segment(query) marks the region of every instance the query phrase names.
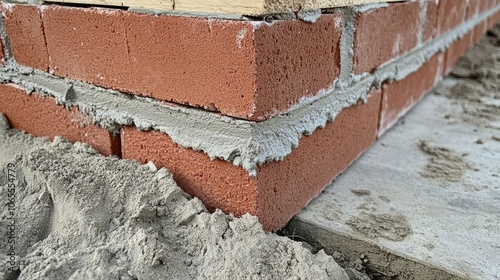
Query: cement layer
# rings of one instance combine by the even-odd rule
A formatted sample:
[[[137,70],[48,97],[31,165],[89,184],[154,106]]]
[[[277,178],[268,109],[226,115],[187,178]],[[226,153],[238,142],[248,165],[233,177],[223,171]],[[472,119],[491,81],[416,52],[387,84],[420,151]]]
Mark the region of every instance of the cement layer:
[[[168,105],[151,99],[128,95],[115,91],[102,89],[91,85],[66,79],[62,79],[46,73],[18,66],[11,61],[0,75],[2,82],[12,82],[24,86],[29,93],[34,91],[55,97],[59,103],[66,106],[75,105],[92,117],[97,124],[116,132],[122,125],[134,125],[143,130],[156,130],[169,135],[173,141],[182,146],[205,152],[213,159],[219,158],[241,166],[253,176],[255,176],[257,166],[273,161],[279,161],[291,153],[293,147],[297,147],[303,134],[311,134],[319,127],[324,127],[327,121],[332,121],[342,109],[352,106],[359,100],[365,100],[372,85],[380,86],[381,82],[401,80],[418,69],[437,52],[443,51],[457,39],[463,36],[476,25],[498,10],[499,6],[461,25],[452,31],[412,52],[383,66],[372,75],[366,74],[352,78],[353,84],[348,88],[331,90],[315,97],[306,99],[286,113],[259,123],[240,120],[197,109]]]

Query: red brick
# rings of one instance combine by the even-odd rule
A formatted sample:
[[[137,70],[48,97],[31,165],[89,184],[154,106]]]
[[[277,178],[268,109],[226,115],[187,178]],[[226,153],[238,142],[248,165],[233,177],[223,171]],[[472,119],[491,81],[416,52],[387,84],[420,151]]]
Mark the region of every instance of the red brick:
[[[262,223],[269,229],[278,229],[287,223],[291,217],[297,213],[311,200],[315,197],[369,147],[375,141],[377,133],[378,114],[380,103],[381,91],[373,91],[369,97],[366,105],[359,104],[342,111],[332,123],[328,123],[324,129],[318,129],[310,136],[303,136],[297,148],[281,162],[274,162],[261,166],[258,170],[258,210],[257,215]]]
[[[4,5],[2,10],[4,15],[5,24],[7,31],[13,56],[17,63],[39,69],[44,71],[48,71],[49,59],[45,41],[41,17],[41,14],[37,6],[25,5]]]
[[[221,112],[226,115],[253,120],[260,120],[289,108],[304,96],[313,96],[320,89],[329,87],[338,76],[339,62],[338,48],[341,29],[337,15],[323,15],[314,25],[300,21],[285,21],[272,24],[258,22],[137,14],[114,10],[76,8],[49,6],[42,11],[52,69],[56,75],[68,77],[127,92]]]
[[[327,14],[318,19],[315,24],[307,24],[300,20],[288,21],[280,21],[270,26],[266,24],[260,26],[255,32],[254,37],[255,41],[257,69],[256,74],[256,116],[267,116],[276,111],[284,111],[300,101],[302,97],[316,95],[320,90],[329,88],[338,77],[340,72],[340,53],[339,46],[341,31],[341,16],[334,14]],[[268,98],[273,94],[275,98]]]
[[[438,33],[437,24],[437,16],[438,6],[439,0],[429,0],[428,2],[426,20],[424,29],[423,40],[425,42],[429,41],[431,39],[435,38]]]
[[[356,14],[356,28],[354,36],[354,53],[353,70],[355,74],[359,74],[372,71],[384,63],[409,51],[417,46],[420,27],[421,2],[403,2],[401,3],[391,3],[388,7],[375,9],[362,13]]]
[[[468,5],[466,15],[466,19],[470,19],[476,16],[479,12],[479,2],[482,0],[468,0]]]
[[[438,29],[438,33],[439,35],[444,33],[464,22],[465,20],[467,9],[467,0],[440,0],[438,7],[438,15],[437,19]]]
[[[478,4],[479,6],[479,12],[483,12],[487,10],[493,6],[493,1],[489,0],[480,0]]]
[[[378,113],[381,92],[375,91],[370,95],[367,105],[359,104],[342,111],[332,123],[328,123],[324,129],[319,129],[309,136],[303,136],[298,147],[282,161],[264,164],[258,168],[256,180],[241,168],[223,160],[211,161],[207,155],[202,152],[184,148],[176,144],[167,136],[157,132],[141,132],[133,127],[123,128],[122,133],[122,158],[139,160],[144,163],[152,160],[158,166],[167,167],[172,173],[179,186],[189,193],[200,198],[211,211],[218,207],[227,213],[232,212],[239,216],[245,213],[257,215],[266,230],[275,231],[284,226],[289,219],[301,209],[354,160],[375,141],[377,131]]]
[[[487,20],[484,20],[474,27],[473,34],[473,43],[477,43],[484,35],[487,32],[488,28],[488,24]]]
[[[120,139],[118,135],[114,135],[106,130],[93,124],[91,118],[77,108],[72,106],[69,110],[61,106],[57,105],[55,99],[34,93],[27,95],[24,89],[19,86],[12,84],[0,84],[0,110],[7,118],[12,127],[40,137],[46,136],[52,138],[56,136],[61,136],[71,142],[84,142],[95,148],[101,153],[105,155],[121,155]]]
[[[466,34],[463,38],[457,40],[446,50],[445,55],[445,60],[444,75],[447,75],[452,69],[461,56],[468,50],[470,46],[474,43],[473,30]]]
[[[405,114],[410,109],[428,92],[439,82],[442,77],[444,62],[444,53],[439,53],[434,56],[425,64],[421,68],[404,79],[390,84],[384,84],[383,86],[380,115],[379,135],[381,135],[396,123],[399,117]]]
[[[493,15],[488,18],[488,29],[489,29],[493,28],[496,24],[500,22],[500,10],[493,14]]]

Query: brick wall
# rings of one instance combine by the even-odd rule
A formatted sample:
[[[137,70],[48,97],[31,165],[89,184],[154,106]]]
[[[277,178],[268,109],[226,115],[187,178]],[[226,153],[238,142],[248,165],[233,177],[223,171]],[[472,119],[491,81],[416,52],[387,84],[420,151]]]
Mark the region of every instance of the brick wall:
[[[277,230],[314,197],[445,76],[464,52],[500,20],[500,0],[432,0],[336,9],[323,13],[313,24],[296,18],[267,22],[262,19],[227,19],[134,13],[119,9],[2,3],[3,28],[6,32],[1,42],[1,63],[0,110],[14,127],[39,136],[61,135],[69,140],[86,142],[105,155],[115,155],[144,162],[152,161],[171,170],[178,184],[186,191],[202,199],[211,210],[217,208],[240,215],[248,212],[257,215],[267,230]],[[93,101],[73,90],[73,86],[88,87],[111,100],[116,97],[133,100],[140,96],[153,103],[133,116],[117,102],[108,106],[116,117],[111,125],[102,119],[103,104],[97,96]],[[192,114],[200,109],[230,128],[222,130],[211,121],[200,119],[196,125],[227,141],[205,143],[204,137],[197,141],[191,127],[164,129],[172,126],[170,114]],[[228,155],[212,151],[228,148],[235,134],[248,136],[249,144]],[[279,156],[261,156],[267,149],[245,150],[258,144],[290,146]],[[359,94],[365,102],[352,101],[346,106],[346,92]],[[143,120],[152,114],[162,114],[160,124]],[[255,159],[255,171],[248,168],[244,159]],[[329,106],[331,99],[344,107]]]

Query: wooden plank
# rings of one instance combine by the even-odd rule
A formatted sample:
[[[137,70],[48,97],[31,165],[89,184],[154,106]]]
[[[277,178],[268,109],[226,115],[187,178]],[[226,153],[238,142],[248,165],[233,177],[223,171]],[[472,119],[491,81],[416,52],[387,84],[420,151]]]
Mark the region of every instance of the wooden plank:
[[[224,14],[238,14],[259,16],[272,13],[291,12],[295,12],[301,9],[311,9],[330,8],[346,6],[398,1],[399,0],[388,0],[384,1],[376,0],[201,0],[106,0],[46,0],[45,2],[71,3],[107,6],[123,6],[144,9],[167,10],[174,10],[192,12]]]

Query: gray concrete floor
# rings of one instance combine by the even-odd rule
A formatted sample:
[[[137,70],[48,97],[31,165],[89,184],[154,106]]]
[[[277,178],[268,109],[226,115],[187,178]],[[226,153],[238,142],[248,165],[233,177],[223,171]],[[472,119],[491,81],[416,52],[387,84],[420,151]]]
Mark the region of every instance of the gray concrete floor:
[[[293,219],[286,228],[287,233],[304,239],[347,263],[353,264],[376,279],[500,279],[500,93],[497,82],[500,75],[496,75],[492,85],[482,88],[483,92],[472,96],[466,91],[476,89],[468,86],[461,92],[455,88],[466,80],[455,78],[447,78],[371,148],[321,194]],[[462,76],[472,77],[465,66],[454,71]],[[470,52],[484,52],[479,46]],[[463,93],[474,98],[464,98],[459,93]],[[466,65],[477,57],[465,61],[462,65]]]

